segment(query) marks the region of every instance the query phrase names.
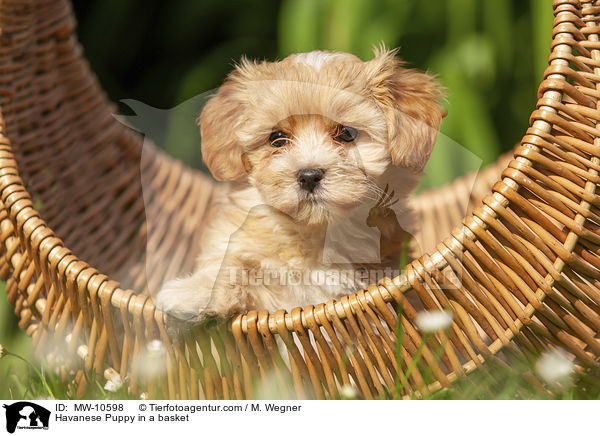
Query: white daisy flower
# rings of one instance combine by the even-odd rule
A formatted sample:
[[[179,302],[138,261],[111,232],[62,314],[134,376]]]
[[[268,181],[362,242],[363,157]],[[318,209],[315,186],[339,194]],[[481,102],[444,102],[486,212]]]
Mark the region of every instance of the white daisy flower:
[[[161,341],[157,339],[150,341],[147,345],[147,349],[150,354],[152,354],[161,355],[165,353],[165,347],[162,341]]]
[[[557,349],[543,354],[536,363],[536,368],[538,372],[549,383],[563,381],[572,373],[575,364],[569,359],[565,351],[561,349]]]
[[[358,393],[356,389],[353,386],[349,385],[343,385],[340,389],[340,395],[342,399],[346,399],[350,400],[351,399],[355,399],[358,397]]]
[[[452,322],[453,318],[453,314],[448,311],[428,311],[426,312],[420,312],[417,314],[416,323],[418,327],[422,332],[426,332],[431,333],[440,331],[445,330],[449,328]]]
[[[166,364],[165,360],[166,356],[166,348],[163,342],[157,339],[147,342],[145,349],[138,353],[137,360],[141,376],[151,379],[158,377],[166,372]]]
[[[123,386],[123,382],[120,376],[117,375],[108,380],[103,388],[107,391],[113,392],[117,392]]]
[[[4,357],[6,355],[7,351],[1,343],[0,345],[0,358]]]

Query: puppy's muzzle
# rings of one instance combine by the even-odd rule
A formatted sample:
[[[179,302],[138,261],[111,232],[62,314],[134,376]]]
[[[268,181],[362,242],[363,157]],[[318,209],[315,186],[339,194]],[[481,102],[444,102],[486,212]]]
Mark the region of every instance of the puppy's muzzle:
[[[297,179],[299,184],[302,189],[312,193],[315,189],[320,183],[323,178],[324,174],[324,170],[322,169],[309,168],[300,170],[297,174]]]

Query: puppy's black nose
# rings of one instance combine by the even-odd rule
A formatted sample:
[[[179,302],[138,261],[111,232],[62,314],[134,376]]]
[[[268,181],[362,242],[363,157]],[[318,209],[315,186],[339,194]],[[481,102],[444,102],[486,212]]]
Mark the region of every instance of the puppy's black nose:
[[[308,168],[310,169],[303,169],[298,172],[297,177],[298,182],[302,189],[312,193],[319,184],[322,179],[324,174],[324,170],[322,169]]]

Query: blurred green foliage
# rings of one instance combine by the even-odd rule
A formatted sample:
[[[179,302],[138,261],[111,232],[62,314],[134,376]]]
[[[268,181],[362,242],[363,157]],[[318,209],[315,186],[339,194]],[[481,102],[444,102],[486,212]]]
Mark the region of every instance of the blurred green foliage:
[[[427,172],[426,186],[441,185],[464,173],[494,161],[498,154],[511,148],[523,135],[536,100],[535,92],[547,63],[552,21],[551,2],[544,0],[318,0],[268,0],[257,2],[242,0],[228,2],[180,0],[170,2],[146,1],[99,0],[74,3],[80,23],[79,34],[87,57],[112,100],[133,99],[163,109],[169,109],[193,97],[218,87],[235,62],[243,55],[260,59],[278,59],[295,52],[319,49],[349,51],[365,59],[372,57],[372,47],[383,41],[388,47],[400,47],[400,55],[410,66],[436,73],[446,88],[448,114]],[[201,167],[198,132],[194,124],[195,104],[172,112],[158,143],[173,155],[196,167]],[[131,113],[124,105],[121,111]]]
[[[17,318],[14,314],[13,308],[7,301],[5,290],[5,283],[0,282],[0,344],[6,349],[30,359],[32,358],[31,340],[27,337],[23,331],[19,329],[17,322]],[[21,375],[29,373],[29,369],[25,363],[19,360],[4,358],[0,362],[0,399],[17,398],[13,395],[16,391],[21,382]]]

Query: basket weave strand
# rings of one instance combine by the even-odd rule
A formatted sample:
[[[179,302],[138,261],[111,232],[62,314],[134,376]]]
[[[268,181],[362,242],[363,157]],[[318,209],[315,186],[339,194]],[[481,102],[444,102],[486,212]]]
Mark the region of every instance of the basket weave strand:
[[[214,185],[207,177],[143,143],[143,137],[113,119],[115,107],[109,103],[85,61],[74,33],[75,23],[69,2],[60,0],[9,0],[0,2],[0,277],[5,281],[8,298],[37,351],[75,380],[78,395],[85,393],[89,381],[111,368],[127,379],[130,392],[157,398],[243,399],[259,395],[305,398],[338,398],[343,385],[354,385],[362,398],[389,398],[399,386],[403,396],[425,395],[451,383],[506,350],[533,359],[546,349],[558,346],[569,352],[579,365],[598,366],[600,352],[600,198],[595,191],[600,180],[600,4],[590,1],[556,0],[549,60],[527,132],[512,154],[476,175],[465,176],[442,188],[425,191],[415,199],[415,208],[422,227],[417,239],[424,251],[399,277],[387,278],[340,299],[286,312],[251,311],[218,328],[198,328],[177,340],[171,339],[149,293],[166,278],[192,271],[203,228],[210,214]],[[416,326],[418,305],[428,310],[451,310],[455,318],[448,332],[424,336]],[[148,374],[146,362],[156,339],[164,343],[160,374]],[[395,343],[398,324],[404,333],[401,347]]]

